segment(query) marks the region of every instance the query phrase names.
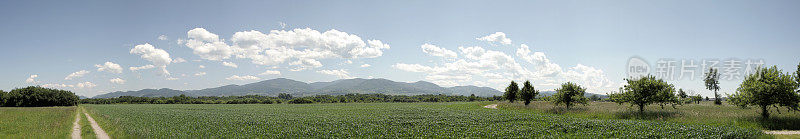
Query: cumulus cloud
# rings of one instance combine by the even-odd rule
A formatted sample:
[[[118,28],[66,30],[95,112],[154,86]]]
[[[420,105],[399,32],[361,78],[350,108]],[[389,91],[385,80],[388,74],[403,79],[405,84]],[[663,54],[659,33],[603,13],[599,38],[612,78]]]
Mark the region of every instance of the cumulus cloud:
[[[91,82],[83,82],[81,83],[77,83],[74,87],[79,89],[84,88],[92,88],[97,86],[97,85]]]
[[[218,35],[212,33],[203,28],[196,28],[187,32],[189,40],[186,41],[185,45],[190,48],[193,49],[193,53],[199,56],[204,59],[211,60],[219,60],[226,59],[230,58],[233,53],[233,49],[222,40],[220,39]]]
[[[41,82],[34,79],[38,77],[38,75],[34,74],[35,75],[30,75],[29,78],[26,79],[26,83],[33,83],[35,84]]]
[[[174,58],[173,63],[179,63],[188,62],[184,59],[179,57],[175,59]]]
[[[511,44],[511,40],[510,39],[506,37],[506,34],[502,32],[496,32],[496,33],[488,35],[488,36],[481,37],[479,38],[475,38],[478,40],[490,42],[494,42],[506,45]]]
[[[202,28],[196,28],[188,31],[189,39],[187,41],[186,46],[193,49],[194,53],[207,60],[216,60],[227,59],[232,57],[250,59],[252,63],[262,65],[276,65],[288,62],[299,67],[294,70],[300,70],[323,66],[317,59],[344,58],[374,58],[382,55],[384,50],[391,47],[379,40],[365,40],[358,36],[335,30],[330,30],[322,32],[308,28],[303,29],[285,30],[272,30],[266,34],[255,30],[238,32],[234,33],[230,40],[232,45],[229,45],[217,35]]]
[[[319,73],[331,75],[337,76],[339,78],[344,79],[348,79],[353,77],[349,76],[349,73],[343,69],[338,69],[340,70],[318,70],[317,73]]]
[[[363,68],[365,67],[369,67],[372,65],[368,64],[363,64],[359,66]]]
[[[158,40],[167,40],[168,39],[166,35],[160,35],[159,37],[158,35]]]
[[[151,64],[160,69],[158,73],[162,75],[169,75],[169,73],[166,69],[166,66],[170,64],[173,61],[170,57],[169,53],[168,53],[162,49],[158,49],[148,43],[144,43],[146,44],[137,45],[132,49],[130,51],[131,55],[132,54],[140,55],[141,58],[151,62],[153,63]]]
[[[222,65],[225,66],[234,68],[238,68],[238,65],[234,63],[230,62],[222,62]]]
[[[91,72],[86,70],[82,70],[80,71],[79,71],[72,73],[65,77],[65,80],[71,80],[73,79],[82,77],[87,74]]]
[[[281,73],[280,71],[272,70],[266,70],[266,71],[259,74],[260,75],[280,75]]]
[[[478,85],[486,85],[498,89],[502,89],[510,80],[519,81],[531,80],[536,85],[551,89],[556,89],[558,84],[566,82],[574,82],[588,88],[588,92],[598,93],[613,90],[620,85],[610,80],[609,80],[601,69],[580,64],[567,69],[562,69],[561,66],[550,61],[544,53],[531,51],[529,46],[522,44],[516,51],[516,56],[528,63],[520,63],[512,56],[504,52],[486,49],[478,46],[468,47],[458,47],[459,52],[458,57],[451,61],[443,61],[443,63],[434,63],[430,66],[421,64],[403,63],[397,63],[391,66],[399,70],[411,72],[423,73],[425,80],[444,86],[467,85],[471,84]],[[499,33],[495,33],[487,38],[504,38],[505,34]],[[434,47],[428,46],[430,51],[423,48],[423,52],[436,56],[442,56],[430,54]],[[482,37],[486,40],[501,41],[505,39],[489,39]],[[508,44],[510,44],[510,40],[507,40]]]
[[[112,83],[119,84],[125,84],[126,81],[120,78],[115,78],[108,80]]]
[[[118,73],[116,74],[122,73],[123,69],[121,66],[115,63],[111,62],[105,62],[103,65],[97,64],[94,66],[98,68],[97,71],[104,71],[112,73]]]
[[[195,73],[194,76],[201,76],[206,75],[206,72],[197,72],[199,73]]]
[[[249,75],[243,76],[233,75],[225,79],[230,80],[235,80],[239,81],[250,80],[260,80],[261,78]]]
[[[61,88],[74,87],[74,85],[60,84],[54,84],[50,83],[52,84],[45,84],[41,85],[42,87],[49,88]]]
[[[203,65],[199,65],[198,68],[203,69],[206,67]]]
[[[423,52],[433,56],[435,56],[447,58],[456,58],[457,56],[457,54],[453,51],[442,48],[436,46],[431,44],[426,43],[420,46],[422,47]]]
[[[168,77],[168,78],[165,79],[168,80],[172,80],[170,81],[174,80],[178,80],[179,78],[172,77]]]
[[[133,67],[129,67],[129,70],[134,71],[134,72],[139,70],[150,69],[155,68],[155,66],[153,65],[143,65],[145,66]]]

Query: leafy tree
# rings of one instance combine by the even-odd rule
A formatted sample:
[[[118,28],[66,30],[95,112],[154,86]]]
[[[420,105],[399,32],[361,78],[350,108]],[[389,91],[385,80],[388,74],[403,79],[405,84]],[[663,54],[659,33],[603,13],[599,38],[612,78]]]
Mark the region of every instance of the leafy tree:
[[[692,96],[691,100],[695,102],[697,104],[699,104],[701,100],[702,102],[703,98],[700,94],[695,95],[697,96]]]
[[[5,92],[2,90],[0,90],[0,106],[4,106],[7,98],[6,97],[6,92]]]
[[[783,72],[775,66],[768,68],[757,68],[756,72],[745,77],[744,81],[740,85],[735,94],[730,97],[729,101],[736,105],[744,107],[751,106],[759,106],[762,110],[762,118],[769,118],[769,108],[772,107],[778,109],[779,106],[789,108],[790,111],[800,111],[800,106],[797,105],[800,103],[800,96],[796,91],[799,85],[791,74]]]
[[[524,102],[525,105],[528,105],[532,99],[534,99],[536,95],[538,95],[539,92],[536,90],[534,88],[529,81],[527,81],[523,83],[523,87],[521,90],[521,97]]]
[[[3,93],[3,98],[5,98],[5,102],[1,106],[16,107],[31,107],[54,106],[72,106],[77,104],[79,98],[73,93],[69,91],[39,87],[37,86],[31,86],[24,88],[17,88],[7,93]]]
[[[278,98],[286,100],[290,100],[293,99],[292,95],[284,93],[280,93],[278,96]]]
[[[587,100],[584,96],[585,92],[585,88],[583,88],[580,86],[576,84],[571,82],[568,82],[561,85],[561,88],[556,89],[556,93],[552,97],[552,101],[557,105],[564,104],[567,108],[568,109],[575,103],[586,105],[587,104]]]
[[[795,73],[795,79],[798,84],[800,84],[800,64],[798,64],[797,69],[797,71]],[[798,90],[798,93],[800,93],[800,90]]]
[[[510,85],[505,89],[505,94],[504,94],[507,100],[512,103],[517,99],[517,94],[519,90],[519,88],[516,82],[512,81],[511,81]]]
[[[681,99],[687,98],[688,96],[684,90],[680,89],[678,91],[678,97]]]
[[[625,103],[629,103],[633,106],[634,105],[638,106],[640,112],[644,112],[644,107],[651,104],[658,104],[662,106],[662,107],[667,104],[674,104],[678,103],[675,95],[674,94],[675,91],[673,85],[668,83],[661,79],[656,79],[655,76],[650,75],[646,76],[643,76],[638,79],[630,78],[632,79],[624,79],[627,81],[627,85],[624,86],[623,92],[616,94],[611,94],[610,96],[612,101],[620,104]]]
[[[599,96],[596,94],[594,94],[590,96],[589,99],[589,100],[593,101],[597,101],[601,100]]]
[[[287,103],[294,104],[307,104],[314,103],[313,101],[305,98],[296,98],[291,100]]]
[[[469,101],[476,101],[477,99],[478,98],[474,95],[476,94],[471,94],[469,97]]]
[[[709,67],[709,71],[704,75],[706,76],[704,80],[705,82],[705,87],[709,90],[714,91],[715,98],[715,102],[713,102],[717,105],[721,105],[722,103],[720,97],[719,93],[718,95],[719,85],[719,76],[718,69],[710,68]]]

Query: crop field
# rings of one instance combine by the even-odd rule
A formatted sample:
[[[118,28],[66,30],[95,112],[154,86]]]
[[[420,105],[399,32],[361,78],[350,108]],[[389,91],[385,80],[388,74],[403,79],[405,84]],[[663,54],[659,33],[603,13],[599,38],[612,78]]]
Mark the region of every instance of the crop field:
[[[730,126],[717,126],[697,124],[683,124],[668,122],[656,122],[640,120],[600,120],[543,114],[536,112],[516,110],[488,109],[481,107],[492,102],[460,102],[456,103],[364,103],[330,104],[278,105],[246,104],[240,105],[203,105],[181,104],[168,105],[134,104],[106,105],[83,105],[113,138],[138,138],[142,137],[163,138],[186,138],[191,137],[228,138],[235,137],[240,138],[267,137],[290,138],[302,137],[319,138],[335,138],[352,137],[367,138],[390,137],[456,138],[473,137],[506,138],[541,137],[549,138],[558,137],[585,137],[589,138],[608,137],[633,138],[744,138],[762,136],[761,132],[755,129]]]
[[[76,113],[76,107],[0,107],[0,138],[6,139],[13,138],[68,138],[70,135],[71,128],[73,124]]]
[[[760,109],[754,108],[741,108],[737,106],[727,104],[721,105],[715,105],[710,101],[704,101],[699,104],[688,104],[678,105],[674,108],[666,105],[663,109],[657,105],[648,106],[643,114],[638,113],[637,109],[627,104],[620,105],[612,102],[591,102],[586,106],[579,105],[569,110],[563,109],[563,106],[556,107],[552,103],[544,101],[534,101],[530,105],[526,106],[521,103],[509,103],[506,101],[500,103],[499,107],[507,109],[535,112],[544,114],[597,119],[631,119],[669,122],[693,124],[699,124],[719,126],[732,126],[765,130],[800,130],[800,112],[789,112],[784,107],[779,111],[775,109],[770,110],[774,114],[768,119],[762,119],[760,116]]]

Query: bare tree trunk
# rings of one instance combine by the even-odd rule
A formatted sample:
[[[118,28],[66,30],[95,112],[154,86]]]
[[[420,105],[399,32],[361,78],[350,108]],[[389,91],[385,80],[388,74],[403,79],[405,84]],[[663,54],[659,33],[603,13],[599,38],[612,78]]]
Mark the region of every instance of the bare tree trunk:
[[[762,108],[762,114],[761,112],[762,118],[769,118],[769,113],[767,107],[767,105],[763,105],[761,106]]]

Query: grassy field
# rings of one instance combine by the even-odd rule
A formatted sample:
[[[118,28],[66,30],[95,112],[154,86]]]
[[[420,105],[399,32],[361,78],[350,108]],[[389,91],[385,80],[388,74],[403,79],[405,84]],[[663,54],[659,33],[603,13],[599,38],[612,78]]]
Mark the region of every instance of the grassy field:
[[[69,138],[71,131],[72,124],[75,120],[76,111],[76,107],[0,107],[0,138],[6,139],[9,138]]]
[[[671,106],[666,106],[662,109],[659,105],[653,105],[646,107],[645,112],[641,115],[636,108],[626,104],[621,105],[611,102],[591,102],[586,106],[579,105],[569,110],[564,109],[563,106],[555,107],[552,103],[540,101],[536,102],[532,102],[528,107],[519,102],[511,104],[506,101],[499,103],[499,108],[528,111],[552,115],[563,115],[573,117],[604,119],[629,119],[672,122],[694,124],[701,124],[719,126],[733,126],[766,130],[800,130],[800,113],[796,112],[788,112],[783,108],[780,115],[774,108],[771,112],[771,117],[765,120],[760,117],[760,109],[755,108],[743,109],[737,106],[730,105],[726,104],[722,105],[715,105],[709,101],[698,104],[691,104],[679,105],[674,108]]]
[[[318,138],[333,138],[356,137],[363,138],[396,137],[448,138],[481,137],[493,138],[554,137],[582,137],[589,138],[608,137],[631,138],[742,138],[762,136],[761,131],[729,126],[718,126],[654,122],[638,120],[599,120],[544,114],[527,110],[502,110],[481,108],[493,102],[484,102],[470,103],[363,103],[288,105],[282,104],[262,105],[258,104],[246,105],[193,105],[189,104],[161,105],[83,105],[113,138],[138,138],[142,137],[163,138],[186,138],[199,136],[213,138],[241,138],[266,137],[289,138],[303,137]]]

